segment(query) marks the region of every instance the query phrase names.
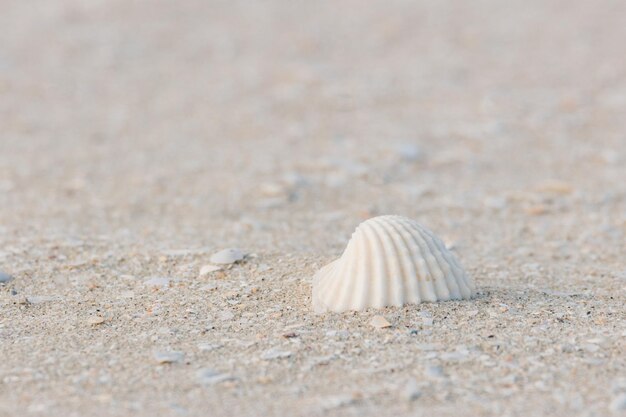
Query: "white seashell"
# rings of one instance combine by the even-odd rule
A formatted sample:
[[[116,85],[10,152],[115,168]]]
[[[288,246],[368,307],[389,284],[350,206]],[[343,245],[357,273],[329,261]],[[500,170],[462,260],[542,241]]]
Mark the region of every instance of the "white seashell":
[[[239,261],[243,260],[244,254],[240,249],[234,248],[228,248],[230,249],[225,249],[218,252],[214,254],[210,257],[210,263],[220,265],[232,264]]]
[[[341,257],[322,268],[313,278],[313,309],[318,313],[328,311],[341,312],[349,310],[362,310],[370,307],[399,306],[409,303],[431,302],[455,299],[468,299],[475,295],[475,287],[472,279],[465,272],[455,257],[435,235],[415,221],[399,216],[389,215],[371,218],[358,226]]]

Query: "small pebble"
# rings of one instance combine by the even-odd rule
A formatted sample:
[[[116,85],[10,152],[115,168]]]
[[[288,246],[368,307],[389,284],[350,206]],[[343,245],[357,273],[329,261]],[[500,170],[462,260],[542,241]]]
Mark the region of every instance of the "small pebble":
[[[612,412],[616,413],[621,412],[626,410],[626,393],[622,393],[616,397],[612,400],[609,407]]]
[[[292,356],[292,352],[288,351],[283,351],[275,349],[269,349],[262,354],[261,357],[262,361],[263,360],[286,359]]]
[[[322,401],[322,410],[326,411],[351,405],[357,402],[357,398],[355,395],[338,395],[340,396],[335,396],[324,398]]]
[[[159,287],[169,287],[170,280],[169,278],[159,277],[154,277],[144,281],[144,285],[148,286]]]
[[[443,368],[440,366],[428,366],[425,370],[425,374],[430,377],[436,377],[434,378],[443,377],[444,375]]]
[[[234,248],[228,248],[230,249],[225,249],[218,252],[214,254],[210,257],[210,261],[212,264],[223,265],[233,264],[234,263],[243,260],[244,254],[240,249]]]
[[[14,278],[10,275],[7,273],[0,271],[0,283],[7,283],[13,280]]]
[[[549,211],[548,207],[544,205],[532,205],[534,206],[529,206],[524,209],[527,214],[533,216],[537,216],[547,214]]]
[[[409,162],[415,162],[422,161],[425,157],[424,153],[420,147],[416,144],[412,143],[403,143],[398,145],[396,149],[399,157],[403,160]]]
[[[178,363],[184,361],[184,353],[177,351],[173,351],[169,352],[154,352],[153,358],[160,364],[173,363]]]
[[[384,328],[388,328],[392,326],[390,322],[389,322],[382,316],[374,316],[369,323],[372,327],[378,328],[380,329]]]
[[[60,299],[58,297],[50,296],[27,296],[26,299],[27,303],[32,304],[41,304],[47,302],[56,301]]]
[[[103,324],[105,321],[106,320],[102,317],[100,316],[93,316],[88,319],[88,324],[95,326]]]
[[[226,310],[228,311],[222,311],[219,315],[219,319],[222,321],[228,321],[232,320],[235,316],[233,312]]]
[[[544,182],[537,187],[537,191],[545,193],[560,194],[564,195],[569,194],[573,192],[573,187],[568,183],[562,181],[554,180]]]
[[[410,402],[416,400],[421,396],[421,392],[418,387],[417,381],[414,379],[409,379],[401,391],[400,394],[403,399]]]
[[[215,265],[209,264],[207,264],[201,268],[199,274],[200,276],[204,276],[210,274],[210,273],[219,271],[223,270],[223,267]]]
[[[201,343],[200,342],[197,346],[200,351],[210,351],[218,349],[224,346],[221,344]]]
[[[214,385],[226,381],[231,381],[235,379],[232,375],[220,373],[216,371],[209,368],[202,368],[196,372],[197,381],[204,385]]]
[[[433,318],[427,317],[429,318],[425,317],[422,320],[424,326],[433,326],[434,321]]]

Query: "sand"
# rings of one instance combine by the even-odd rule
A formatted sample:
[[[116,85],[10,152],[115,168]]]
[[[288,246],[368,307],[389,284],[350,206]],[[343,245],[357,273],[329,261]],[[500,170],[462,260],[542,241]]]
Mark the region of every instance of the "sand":
[[[370,1],[32,1],[7,0],[0,14],[0,268],[14,279],[0,285],[0,416],[87,416],[603,416],[624,413],[626,388],[625,238],[626,234],[626,3],[618,1]],[[476,299],[343,314],[313,315],[310,303],[312,274],[340,254],[357,223],[371,216],[393,213],[415,218],[442,237],[474,277],[480,292]],[[214,252],[239,247],[247,258],[224,270],[198,274]],[[368,323],[378,314],[392,325],[376,329]]]

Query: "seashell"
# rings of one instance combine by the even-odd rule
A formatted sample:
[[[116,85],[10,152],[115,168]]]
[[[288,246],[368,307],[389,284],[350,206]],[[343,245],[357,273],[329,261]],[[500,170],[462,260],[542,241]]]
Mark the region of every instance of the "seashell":
[[[341,257],[322,268],[313,278],[313,309],[318,313],[328,311],[341,312],[349,310],[362,310],[370,307],[401,306],[408,303],[434,302],[455,299],[468,299],[475,295],[475,288],[472,278],[466,274],[456,258],[434,234],[416,222],[404,217],[393,215],[386,215],[369,219],[358,226]]]

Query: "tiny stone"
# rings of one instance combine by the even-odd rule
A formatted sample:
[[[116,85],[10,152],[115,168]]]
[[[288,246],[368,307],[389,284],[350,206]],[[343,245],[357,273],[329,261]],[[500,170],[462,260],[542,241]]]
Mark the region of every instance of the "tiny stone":
[[[526,207],[524,210],[528,215],[535,216],[543,215],[548,213],[548,207],[544,205],[534,205],[532,206]]]
[[[420,161],[424,159],[424,154],[421,148],[417,144],[411,143],[401,143],[397,148],[397,152],[401,159],[408,162],[415,162]]]
[[[212,264],[223,265],[232,264],[239,261],[243,260],[244,254],[240,249],[234,248],[228,248],[230,249],[225,249],[214,254],[210,257],[210,261]]]
[[[227,374],[223,374],[208,368],[202,368],[195,373],[199,382],[204,385],[214,385],[226,381],[231,381],[235,379],[233,376]]]
[[[53,296],[27,296],[26,299],[27,303],[34,304],[39,304],[58,300],[58,298]]]
[[[233,313],[230,311],[224,311],[220,313],[219,318],[219,319],[223,321],[227,321],[231,320],[235,317]]]
[[[626,393],[622,393],[612,400],[609,407],[611,411],[615,413],[620,412],[626,410]]]
[[[421,392],[418,387],[418,385],[415,379],[409,379],[403,388],[400,393],[401,397],[407,401],[413,401],[417,399],[421,396]]]
[[[566,195],[564,194],[569,194],[573,192],[573,187],[569,184],[565,182],[556,180],[551,180],[545,182],[537,187],[537,191],[546,193],[561,194]]]
[[[283,359],[288,358],[292,356],[292,352],[288,351],[282,351],[275,349],[269,349],[262,354],[261,357],[262,360],[266,360]]]
[[[322,409],[326,411],[334,409],[351,405],[355,403],[357,399],[354,395],[342,395],[338,396],[328,397],[322,400]]]
[[[207,264],[201,268],[199,274],[200,276],[204,276],[210,274],[210,273],[223,270],[224,269],[220,266],[209,264]]]
[[[88,319],[88,323],[93,326],[96,326],[104,323],[105,321],[105,319],[103,317],[99,316],[93,316]]]
[[[434,321],[433,318],[427,318],[425,317],[422,319],[424,327],[425,326],[433,326]]]
[[[170,280],[169,278],[159,277],[154,277],[144,281],[144,285],[148,286],[159,287],[169,287]]]
[[[467,312],[468,317],[472,317],[476,316],[479,312],[478,310],[472,310]]]
[[[392,326],[383,316],[374,316],[371,320],[369,324],[374,327],[380,329],[384,328],[388,328]]]
[[[4,272],[0,271],[0,283],[7,283],[13,280],[14,278],[10,275]]]
[[[200,343],[197,346],[199,350],[204,351],[210,351],[218,349],[222,347],[224,345],[220,344]]]
[[[428,366],[425,370],[425,374],[430,377],[443,377],[444,375],[443,368],[440,366]]]
[[[154,352],[153,356],[156,361],[160,364],[171,363],[178,363],[183,361],[184,357],[184,353],[177,351],[173,351],[171,352]]]

